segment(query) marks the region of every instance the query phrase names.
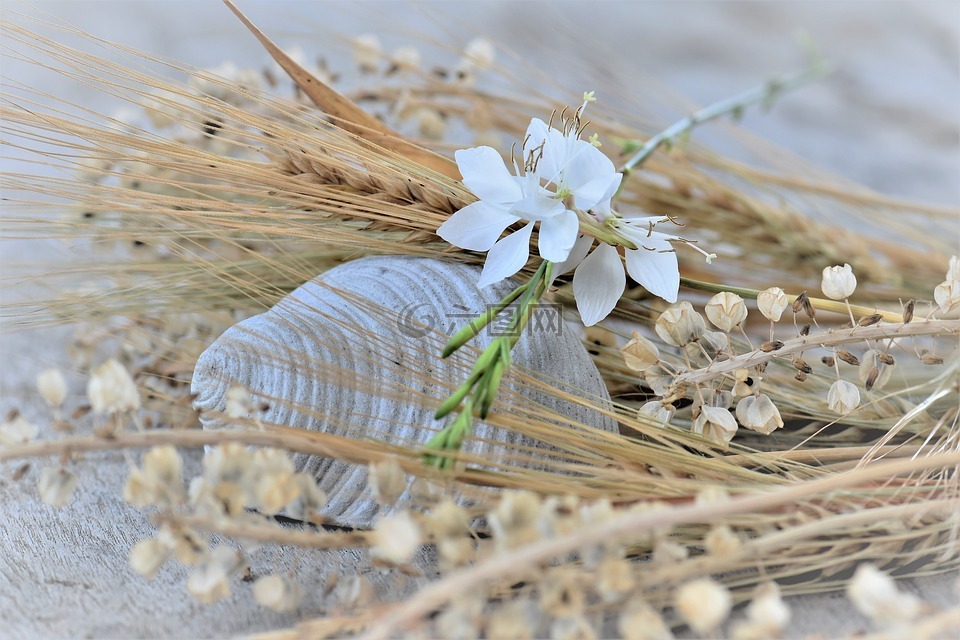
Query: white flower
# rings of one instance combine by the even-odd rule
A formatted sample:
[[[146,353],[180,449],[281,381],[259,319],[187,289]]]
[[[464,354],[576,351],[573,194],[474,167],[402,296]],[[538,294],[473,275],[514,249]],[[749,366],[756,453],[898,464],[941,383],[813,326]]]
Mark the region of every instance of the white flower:
[[[842,300],[850,297],[853,293],[857,284],[856,278],[849,263],[842,266],[835,266],[824,268],[822,275],[821,289],[826,296],[834,300]]]
[[[566,261],[555,269],[557,276],[576,268],[573,283],[574,295],[584,325],[591,326],[606,317],[616,305],[626,286],[623,264],[617,247],[603,242],[588,256],[594,238],[583,236],[578,239]],[[609,218],[606,222],[621,236],[638,248],[624,250],[627,273],[647,290],[669,302],[676,302],[680,278],[676,254],[669,241],[679,238],[652,230],[663,218],[656,217],[618,218]]]
[[[515,165],[515,175],[511,174],[496,151],[488,146],[457,151],[455,156],[464,184],[480,199],[452,215],[438,230],[438,235],[452,244],[465,249],[489,252],[478,285],[484,287],[511,276],[521,269],[529,257],[529,242],[535,223],[540,222],[538,249],[542,259],[562,264],[568,257],[577,239],[579,224],[577,212],[566,207],[568,201],[577,210],[606,212],[622,178],[608,158],[590,143],[579,139],[577,127],[568,122],[566,133],[550,127],[540,119],[533,119],[528,128],[523,147],[524,161],[523,172]],[[520,220],[529,223],[517,231],[499,240],[506,228]]]

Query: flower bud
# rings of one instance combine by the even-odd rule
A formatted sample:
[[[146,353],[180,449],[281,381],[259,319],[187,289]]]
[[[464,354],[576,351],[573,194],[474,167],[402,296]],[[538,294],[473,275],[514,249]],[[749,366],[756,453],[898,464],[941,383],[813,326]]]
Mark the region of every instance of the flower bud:
[[[61,406],[65,399],[67,394],[67,386],[63,374],[57,369],[48,369],[39,374],[36,381],[37,388],[44,401],[51,407],[56,408]]]
[[[853,411],[860,404],[860,396],[858,388],[850,382],[838,379],[831,386],[828,392],[828,406],[830,410],[840,414],[847,414]]]
[[[676,346],[683,346],[700,338],[706,328],[706,323],[700,314],[696,312],[689,302],[683,301],[672,306],[662,313],[655,325],[656,334],[667,343]]]
[[[634,330],[632,339],[623,347],[622,352],[627,367],[634,371],[642,371],[659,362],[659,353],[658,349],[654,343]]]
[[[778,409],[766,394],[761,394],[757,396],[750,396],[743,398],[737,403],[736,416],[740,424],[745,427],[763,434],[768,435],[777,429],[783,427],[784,423]]]
[[[709,406],[704,405],[701,409],[700,415],[694,420],[691,428],[693,433],[700,434],[706,439],[721,445],[726,445],[731,441],[737,430],[737,424],[732,414],[725,408]]]
[[[697,635],[704,636],[711,635],[728,616],[732,607],[732,598],[729,591],[725,587],[709,578],[702,578],[683,585],[677,590],[675,605],[677,611],[690,626]]]
[[[942,313],[948,313],[960,304],[960,280],[946,280],[934,289],[934,299]]]
[[[712,324],[725,332],[730,332],[741,324],[747,318],[747,307],[739,295],[729,292],[721,292],[712,297],[705,306],[705,312],[707,317]]]
[[[850,297],[856,289],[857,281],[849,264],[844,264],[843,267],[837,266],[828,267],[823,270],[822,277],[821,288],[824,294],[829,298],[835,300],[842,300]]]
[[[762,315],[772,321],[777,322],[781,319],[782,314],[790,303],[788,298],[783,289],[776,287],[771,287],[764,291],[759,293],[757,297],[757,306]]]
[[[354,60],[362,72],[367,73],[375,71],[380,62],[382,51],[382,47],[378,37],[370,33],[356,37],[352,42]]]
[[[95,370],[87,386],[87,394],[91,405],[96,413],[118,413],[135,410],[140,407],[140,398],[136,385],[125,368],[116,359],[110,359],[102,364]]]

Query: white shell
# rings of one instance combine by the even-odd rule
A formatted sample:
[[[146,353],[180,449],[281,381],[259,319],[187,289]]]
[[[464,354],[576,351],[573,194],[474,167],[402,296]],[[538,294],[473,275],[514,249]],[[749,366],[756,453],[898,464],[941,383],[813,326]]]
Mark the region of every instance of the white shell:
[[[226,389],[237,383],[270,406],[260,416],[263,421],[354,437],[368,437],[396,443],[424,443],[443,424],[432,417],[440,401],[464,381],[479,351],[464,349],[445,361],[439,355],[448,335],[504,297],[516,285],[506,282],[479,290],[476,285],[479,273],[476,267],[428,258],[400,257],[369,257],[338,266],[300,287],[267,312],[240,322],[222,335],[198,358],[192,385],[204,429],[225,428]],[[609,402],[608,392],[596,368],[577,336],[564,325],[557,309],[544,311],[540,327],[530,325],[512,352],[512,368],[506,376],[493,410],[552,411],[593,427],[615,432],[616,422],[594,410],[522,387],[510,378],[519,370],[593,401]],[[379,507],[366,489],[367,467],[329,458],[299,454],[293,458],[297,469],[312,472],[330,499],[324,515],[346,526],[369,527]],[[547,448],[545,444],[483,423],[474,423],[474,437],[463,449],[494,458],[519,445]],[[495,338],[486,330],[468,343],[481,350]]]

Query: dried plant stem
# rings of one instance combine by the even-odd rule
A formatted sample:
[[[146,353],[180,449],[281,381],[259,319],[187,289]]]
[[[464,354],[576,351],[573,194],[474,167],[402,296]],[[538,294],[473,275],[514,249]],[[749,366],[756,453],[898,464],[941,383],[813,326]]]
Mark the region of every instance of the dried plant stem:
[[[776,506],[795,503],[809,496],[837,490],[920,470],[960,465],[960,451],[921,459],[881,463],[854,473],[844,473],[825,478],[797,483],[777,490],[732,499],[728,502],[686,506],[661,511],[627,512],[592,528],[578,530],[563,536],[522,546],[497,556],[486,562],[452,573],[446,578],[427,586],[414,596],[395,608],[361,637],[365,640],[382,640],[422,618],[458,596],[488,581],[513,575],[526,570],[531,566],[591,545],[608,542],[644,532],[744,513],[753,513]]]
[[[822,77],[829,71],[829,67],[822,60],[816,60],[808,68],[796,73],[773,77],[761,85],[714,103],[678,121],[646,141],[640,149],[628,160],[619,169],[625,176],[646,160],[662,145],[671,144],[686,135],[697,126],[726,115],[736,116],[748,107],[758,103],[769,104],[780,95],[785,92]]]
[[[841,301],[836,301],[808,296],[807,299],[815,309],[825,311],[846,314],[850,311],[862,316],[877,314],[881,316],[884,321],[898,323],[903,321],[902,313],[886,311],[855,305],[848,305]],[[681,284],[689,288],[713,293],[730,292],[745,298],[756,299],[760,291],[754,289],[727,285],[695,280],[687,278],[681,278]],[[791,304],[799,296],[787,294]]]
[[[780,349],[768,352],[756,350],[715,363],[704,368],[679,375],[674,380],[675,385],[688,384],[695,385],[742,368],[751,368],[777,357],[783,357],[814,348],[836,346],[867,340],[953,334],[960,333],[960,320],[930,320],[922,322],[915,322],[908,324],[899,324],[895,327],[884,324],[833,331],[814,335],[802,336],[786,341]]]
[[[369,533],[362,531],[355,531],[338,533],[299,531],[273,526],[244,523],[222,518],[215,518],[193,515],[182,515],[170,513],[159,513],[152,518],[159,524],[167,523],[185,526],[194,529],[221,534],[232,538],[250,540],[281,545],[294,545],[299,547],[321,549],[338,549],[364,547],[368,546]]]

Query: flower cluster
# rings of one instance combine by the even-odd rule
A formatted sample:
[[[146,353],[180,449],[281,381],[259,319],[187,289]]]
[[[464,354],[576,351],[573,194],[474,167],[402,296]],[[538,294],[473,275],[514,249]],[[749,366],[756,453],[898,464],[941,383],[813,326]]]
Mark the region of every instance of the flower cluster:
[[[539,222],[538,251],[541,258],[557,265],[554,276],[576,270],[573,281],[574,294],[584,325],[591,326],[610,314],[627,285],[619,247],[625,255],[627,273],[652,293],[674,303],[679,287],[678,261],[670,243],[681,239],[653,230],[666,219],[655,217],[621,217],[612,210],[611,202],[623,179],[609,158],[600,151],[597,139],[581,140],[583,128],[582,115],[587,105],[596,98],[588,91],[580,108],[571,117],[562,119],[560,130],[537,118],[530,121],[522,145],[522,163],[513,158],[513,173],[508,169],[497,151],[487,146],[457,151],[456,160],[465,184],[479,200],[458,211],[440,226],[438,234],[456,247],[489,253],[478,283],[482,288],[516,274],[527,262],[532,231]],[[518,222],[524,226],[502,238],[503,232]],[[600,244],[590,252],[597,238]]]

